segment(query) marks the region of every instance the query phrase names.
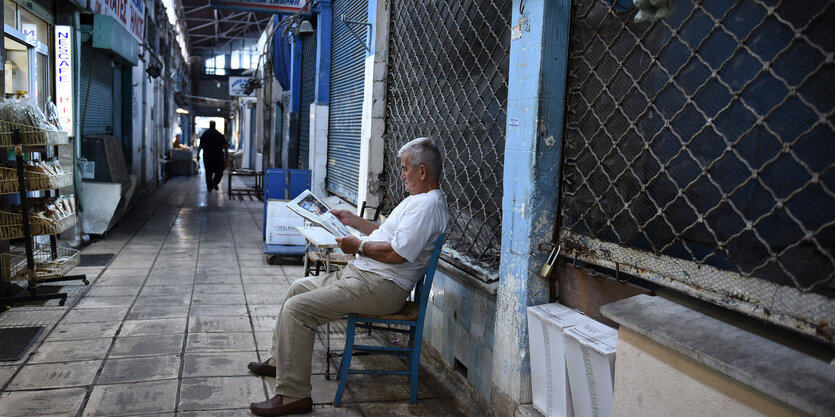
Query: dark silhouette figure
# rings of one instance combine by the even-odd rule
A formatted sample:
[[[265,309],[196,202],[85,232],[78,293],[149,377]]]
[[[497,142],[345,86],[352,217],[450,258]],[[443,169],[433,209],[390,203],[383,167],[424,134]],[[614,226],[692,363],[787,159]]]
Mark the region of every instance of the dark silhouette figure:
[[[199,149],[203,149],[203,160],[206,182],[208,191],[217,190],[222,177],[226,158],[228,157],[228,150],[229,144],[225,137],[215,128],[216,124],[215,121],[210,121],[210,127],[201,136]]]

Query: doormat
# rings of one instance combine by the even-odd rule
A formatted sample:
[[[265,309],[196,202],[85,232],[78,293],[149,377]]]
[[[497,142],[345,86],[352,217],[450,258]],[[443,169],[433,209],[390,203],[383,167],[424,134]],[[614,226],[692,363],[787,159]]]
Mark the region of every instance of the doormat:
[[[41,332],[44,327],[21,327],[17,328],[8,328],[0,329],[0,361],[17,361],[24,355]]]
[[[105,266],[107,265],[109,261],[113,258],[114,254],[110,253],[106,253],[102,254],[80,254],[80,262],[78,266],[84,267]]]

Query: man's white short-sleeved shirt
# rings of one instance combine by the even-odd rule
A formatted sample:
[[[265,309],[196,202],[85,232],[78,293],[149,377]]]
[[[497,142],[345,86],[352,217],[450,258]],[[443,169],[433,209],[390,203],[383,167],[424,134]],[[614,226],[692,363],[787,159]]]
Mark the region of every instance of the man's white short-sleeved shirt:
[[[449,216],[445,196],[439,189],[409,196],[400,203],[382,225],[368,236],[365,240],[390,242],[394,251],[407,261],[397,264],[383,263],[364,256],[360,256],[352,263],[359,269],[375,273],[382,277],[393,281],[402,288],[411,290],[416,282],[423,277],[432,254],[437,236],[446,231],[449,221]]]

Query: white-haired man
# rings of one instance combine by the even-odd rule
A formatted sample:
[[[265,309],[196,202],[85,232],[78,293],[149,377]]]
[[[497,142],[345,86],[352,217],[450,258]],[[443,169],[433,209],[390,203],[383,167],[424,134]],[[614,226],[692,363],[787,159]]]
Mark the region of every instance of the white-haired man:
[[[319,326],[338,319],[349,313],[379,315],[395,313],[402,307],[415,284],[425,273],[437,236],[447,230],[449,218],[445,197],[440,188],[442,164],[439,150],[429,138],[418,138],[404,145],[398,153],[401,161],[401,179],[409,196],[400,203],[382,224],[374,223],[345,210],[333,210],[334,214],[345,224],[368,236],[362,239],[355,236],[336,238],[343,252],[359,256],[340,271],[297,280],[292,284],[279,314],[273,336],[270,359],[261,363],[251,362],[248,367],[254,373],[276,377],[275,396],[269,400],[251,404],[250,408],[256,415],[275,416],[312,412],[310,374],[315,329]]]

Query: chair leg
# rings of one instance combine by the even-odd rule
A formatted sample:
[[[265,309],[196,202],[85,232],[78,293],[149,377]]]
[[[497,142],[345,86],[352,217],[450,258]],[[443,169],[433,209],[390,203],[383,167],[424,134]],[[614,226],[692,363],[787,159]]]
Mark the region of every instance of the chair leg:
[[[410,402],[415,405],[417,401],[418,388],[419,366],[420,362],[421,340],[416,340],[413,345],[412,350],[409,356],[409,362],[408,366],[409,370],[410,390]]]
[[[348,318],[348,322],[346,328],[346,341],[340,364],[339,375],[339,383],[334,402],[334,406],[340,406],[343,393],[348,375],[353,351],[356,315],[350,314]]]

